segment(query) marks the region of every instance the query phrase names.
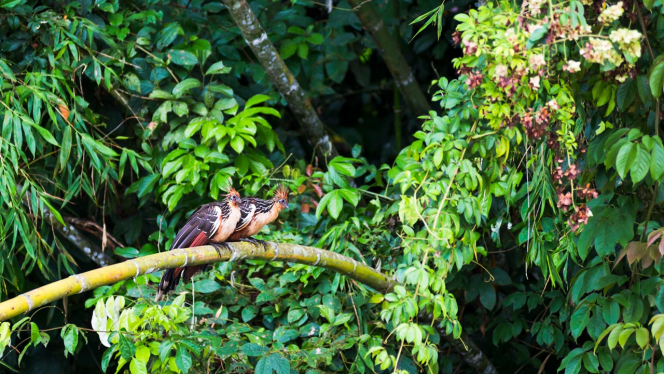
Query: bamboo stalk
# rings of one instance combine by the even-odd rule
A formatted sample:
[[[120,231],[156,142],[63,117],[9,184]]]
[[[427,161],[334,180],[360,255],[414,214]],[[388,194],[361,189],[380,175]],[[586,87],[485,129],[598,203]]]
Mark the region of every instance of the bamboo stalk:
[[[416,115],[424,115],[428,114],[430,107],[428,100],[424,95],[413,75],[410,67],[406,61],[400,49],[398,40],[393,37],[390,33],[374,5],[371,1],[359,0],[349,0],[349,4],[356,10],[356,14],[365,30],[371,35],[383,59],[400,90],[403,97],[412,112]]]
[[[385,275],[353,259],[340,254],[316,248],[292,244],[268,242],[265,247],[244,242],[227,243],[228,248],[219,250],[212,246],[204,246],[170,251],[134,259],[72,276],[25,293],[14,298],[0,303],[0,322],[9,319],[70,295],[77,294],[107,285],[164,269],[213,263],[225,261],[249,260],[262,260],[298,263],[321,267],[337,272],[366,285],[379,292],[389,292],[395,283]]]
[[[339,154],[326,133],[324,125],[299,84],[269,39],[265,31],[253,12],[246,0],[222,0],[229,10],[231,16],[240,30],[246,42],[253,52],[275,86],[287,102],[299,123],[309,142],[323,162]]]

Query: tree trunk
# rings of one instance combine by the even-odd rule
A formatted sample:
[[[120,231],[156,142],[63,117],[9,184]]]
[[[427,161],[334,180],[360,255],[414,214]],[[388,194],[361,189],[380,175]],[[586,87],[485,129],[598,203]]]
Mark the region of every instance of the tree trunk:
[[[328,159],[337,155],[337,151],[326,132],[323,124],[301,87],[271,42],[246,0],[223,0],[236,24],[240,30],[245,40],[277,89],[285,99],[301,126],[304,133],[315,152],[324,162]]]
[[[348,0],[350,5],[353,6],[357,16],[360,20],[364,29],[371,35],[378,48],[379,51],[400,90],[403,97],[412,112],[416,115],[426,115],[431,108],[427,99],[423,93],[414,77],[410,68],[401,52],[398,41],[391,35],[375,7],[371,1],[361,0]]]

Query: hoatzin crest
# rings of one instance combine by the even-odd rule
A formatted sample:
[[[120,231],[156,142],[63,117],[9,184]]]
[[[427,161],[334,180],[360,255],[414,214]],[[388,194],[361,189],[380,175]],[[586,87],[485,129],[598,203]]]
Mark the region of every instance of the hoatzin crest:
[[[288,189],[282,185],[277,188],[273,198],[266,200],[254,197],[249,197],[243,198],[240,206],[241,216],[240,221],[238,222],[234,233],[229,236],[228,241],[245,240],[255,242],[251,237],[257,233],[266,225],[275,220],[283,209],[288,207]]]
[[[241,216],[240,208],[241,202],[240,194],[232,187],[223,201],[206,204],[199,207],[190,217],[176,236],[171,246],[170,250],[200,246],[212,243],[216,244],[225,242],[235,229]],[[174,290],[177,286],[181,277],[187,282],[192,278],[194,274],[205,269],[208,265],[198,265],[200,266],[181,267],[173,269],[168,269],[163,273],[155,301],[159,300],[161,296]]]

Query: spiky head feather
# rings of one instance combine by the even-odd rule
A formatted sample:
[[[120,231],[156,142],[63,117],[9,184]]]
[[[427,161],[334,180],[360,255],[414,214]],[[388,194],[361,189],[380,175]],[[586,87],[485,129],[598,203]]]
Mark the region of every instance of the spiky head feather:
[[[288,199],[289,189],[283,185],[281,185],[276,188],[274,195],[274,198],[278,200],[281,199],[288,201]]]

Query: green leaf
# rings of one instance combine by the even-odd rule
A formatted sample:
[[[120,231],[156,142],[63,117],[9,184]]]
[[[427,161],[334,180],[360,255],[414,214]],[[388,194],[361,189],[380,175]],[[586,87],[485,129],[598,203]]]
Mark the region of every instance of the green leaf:
[[[114,250],[115,254],[122,257],[132,259],[130,258],[134,258],[138,257],[139,252],[136,248],[130,247],[119,247]]]
[[[180,117],[187,115],[188,115],[189,111],[189,107],[188,107],[187,103],[180,101],[173,101],[173,107],[172,105],[173,113]]]
[[[171,23],[162,29],[158,34],[156,38],[156,47],[160,50],[169,45],[174,41],[179,34],[184,34],[184,32],[180,26],[176,23]]]
[[[651,94],[656,98],[658,98],[661,96],[664,83],[664,55],[659,55],[655,60],[651,68],[649,76],[649,82],[651,90]]]
[[[251,321],[257,314],[257,309],[254,305],[243,308],[241,316],[242,316],[242,319],[245,323]]]
[[[660,180],[664,172],[664,148],[661,142],[655,141],[651,152],[650,163],[650,169],[651,177],[655,180]]]
[[[637,85],[635,79],[628,79],[625,83],[621,84],[618,88],[616,97],[618,106],[621,112],[625,112],[629,108],[633,102],[636,96],[637,92]]]
[[[0,59],[0,71],[4,77],[12,81],[16,81],[15,76],[13,72],[3,59]]]
[[[244,345],[240,348],[240,349],[244,354],[251,357],[262,356],[266,354],[270,350],[266,347],[260,346],[254,343],[248,343]]]
[[[36,323],[32,322],[30,323],[31,327],[31,342],[35,347],[41,341],[41,337],[39,329]]]
[[[277,353],[273,353],[268,356],[261,358],[257,363],[254,372],[256,374],[272,374],[274,371],[277,374],[289,374],[290,372],[289,360]]]
[[[50,132],[44,128],[29,120],[29,124],[38,131],[41,136],[48,142],[53,145],[58,146],[59,146],[58,142],[56,140]]]
[[[599,351],[598,355],[599,361],[602,367],[606,372],[610,372],[613,368],[613,359],[611,356],[610,351],[605,348],[603,348]]]
[[[300,320],[305,314],[305,313],[304,309],[297,308],[299,309],[292,309],[288,312],[287,319],[289,323],[294,323]],[[376,295],[383,296],[379,294],[378,294]]]
[[[271,369],[278,374],[290,374],[290,367],[288,359],[277,353],[272,353],[268,358],[268,363]]]
[[[488,282],[481,282],[479,288],[480,301],[484,307],[489,310],[493,309],[496,303],[496,294],[494,289],[492,283]]]
[[[652,99],[652,95],[650,87],[648,82],[648,78],[644,75],[639,75],[636,79],[639,96],[641,100],[643,103],[647,103]]]
[[[599,362],[597,357],[592,353],[588,352],[584,354],[583,359],[583,363],[586,370],[591,373],[599,373]]]
[[[267,357],[262,357],[256,364],[256,365],[254,369],[254,374],[272,374],[272,370],[268,363]]]
[[[112,358],[113,354],[117,350],[117,346],[115,344],[114,346],[107,348],[102,357],[101,364],[101,368],[103,373],[104,372],[105,373]]]
[[[147,369],[146,364],[142,362],[136,358],[132,358],[130,364],[130,373],[133,374],[147,374]]]
[[[248,100],[247,101],[245,105],[245,110],[261,103],[268,101],[270,98],[269,96],[261,94],[259,94],[252,97]]]
[[[199,62],[197,57],[192,53],[187,51],[181,50],[176,50],[170,49],[167,55],[171,62],[177,65],[186,67],[190,67],[195,65]]]
[[[624,325],[617,325],[611,332],[609,335],[607,342],[608,347],[612,350],[614,348],[615,348],[618,343],[619,338],[621,334],[624,329]]]
[[[187,78],[175,86],[172,91],[172,95],[177,98],[181,97],[182,95],[186,93],[190,90],[201,86],[201,82],[197,79],[193,78]]]
[[[595,307],[595,311],[589,321],[587,328],[588,333],[593,339],[597,339],[605,328],[606,324],[602,317],[598,312],[597,307]]]
[[[205,74],[207,75],[220,74],[226,74],[230,72],[231,68],[224,65],[223,61],[219,61],[210,66]]]
[[[178,345],[176,349],[176,366],[184,373],[188,373],[192,365],[192,359],[190,354],[182,345]]]
[[[570,325],[571,333],[574,338],[578,338],[587,326],[589,322],[589,318],[590,312],[589,308],[587,304],[583,304],[578,307],[574,313],[571,318]]]
[[[230,143],[232,148],[239,154],[243,152],[244,146],[244,141],[242,137],[240,136],[235,136],[231,141]]]
[[[624,348],[626,343],[630,336],[634,333],[635,329],[633,328],[625,328],[620,334],[618,338],[618,341],[622,348]]]
[[[617,323],[620,316],[620,306],[615,300],[611,299],[607,299],[603,306],[602,310],[602,314],[604,319],[607,323],[611,325]]]
[[[118,333],[119,339],[118,345],[121,356],[124,360],[128,361],[134,356],[136,351],[135,346],[132,341],[126,338],[123,333]]]
[[[221,287],[216,281],[209,279],[205,279],[194,283],[194,290],[198,293],[202,293],[206,294],[211,293],[217,291],[221,289]]]
[[[643,145],[634,145],[637,150],[637,154],[634,159],[630,170],[630,175],[633,183],[637,183],[644,179],[648,172],[650,168],[651,161],[650,158],[650,154]]]
[[[328,205],[328,211],[333,218],[336,219],[338,218],[340,214],[343,207],[343,200],[341,196],[340,195],[339,190],[336,190],[330,193],[331,197],[329,202]]]
[[[611,333],[614,329],[621,325],[618,324],[614,324],[609,326],[596,338],[595,346],[594,347],[594,351],[597,351],[599,345],[606,335]]]
[[[297,52],[298,56],[301,58],[306,60],[308,55],[309,49],[309,47],[307,43],[301,43],[298,45]]]
[[[650,338],[648,330],[644,327],[642,327],[637,330],[636,331],[636,341],[640,348],[643,349],[648,345],[649,339]]]
[[[546,24],[539,27],[538,27],[534,30],[532,32],[527,42],[527,49],[529,49],[545,36],[547,35],[548,31],[548,24]]]
[[[289,58],[295,54],[297,50],[298,46],[299,45],[295,43],[291,40],[286,40],[282,45],[279,52],[279,53],[284,61],[285,60]]]
[[[280,327],[275,330],[273,338],[280,343],[285,343],[292,340],[293,339],[297,338],[299,335],[297,331],[292,329],[286,329],[282,327]]]
[[[352,206],[356,207],[359,201],[360,196],[358,190],[354,188],[344,188],[339,190],[339,194],[343,197],[343,199],[349,202]]]
[[[616,169],[623,180],[625,177],[629,171],[638,153],[638,147],[633,143],[629,142],[622,146],[617,156],[616,163]]]
[[[67,354],[70,353],[74,355],[78,342],[78,330],[76,326],[72,324],[67,324],[61,331],[61,337],[63,338],[65,349],[65,357],[67,357]]]

